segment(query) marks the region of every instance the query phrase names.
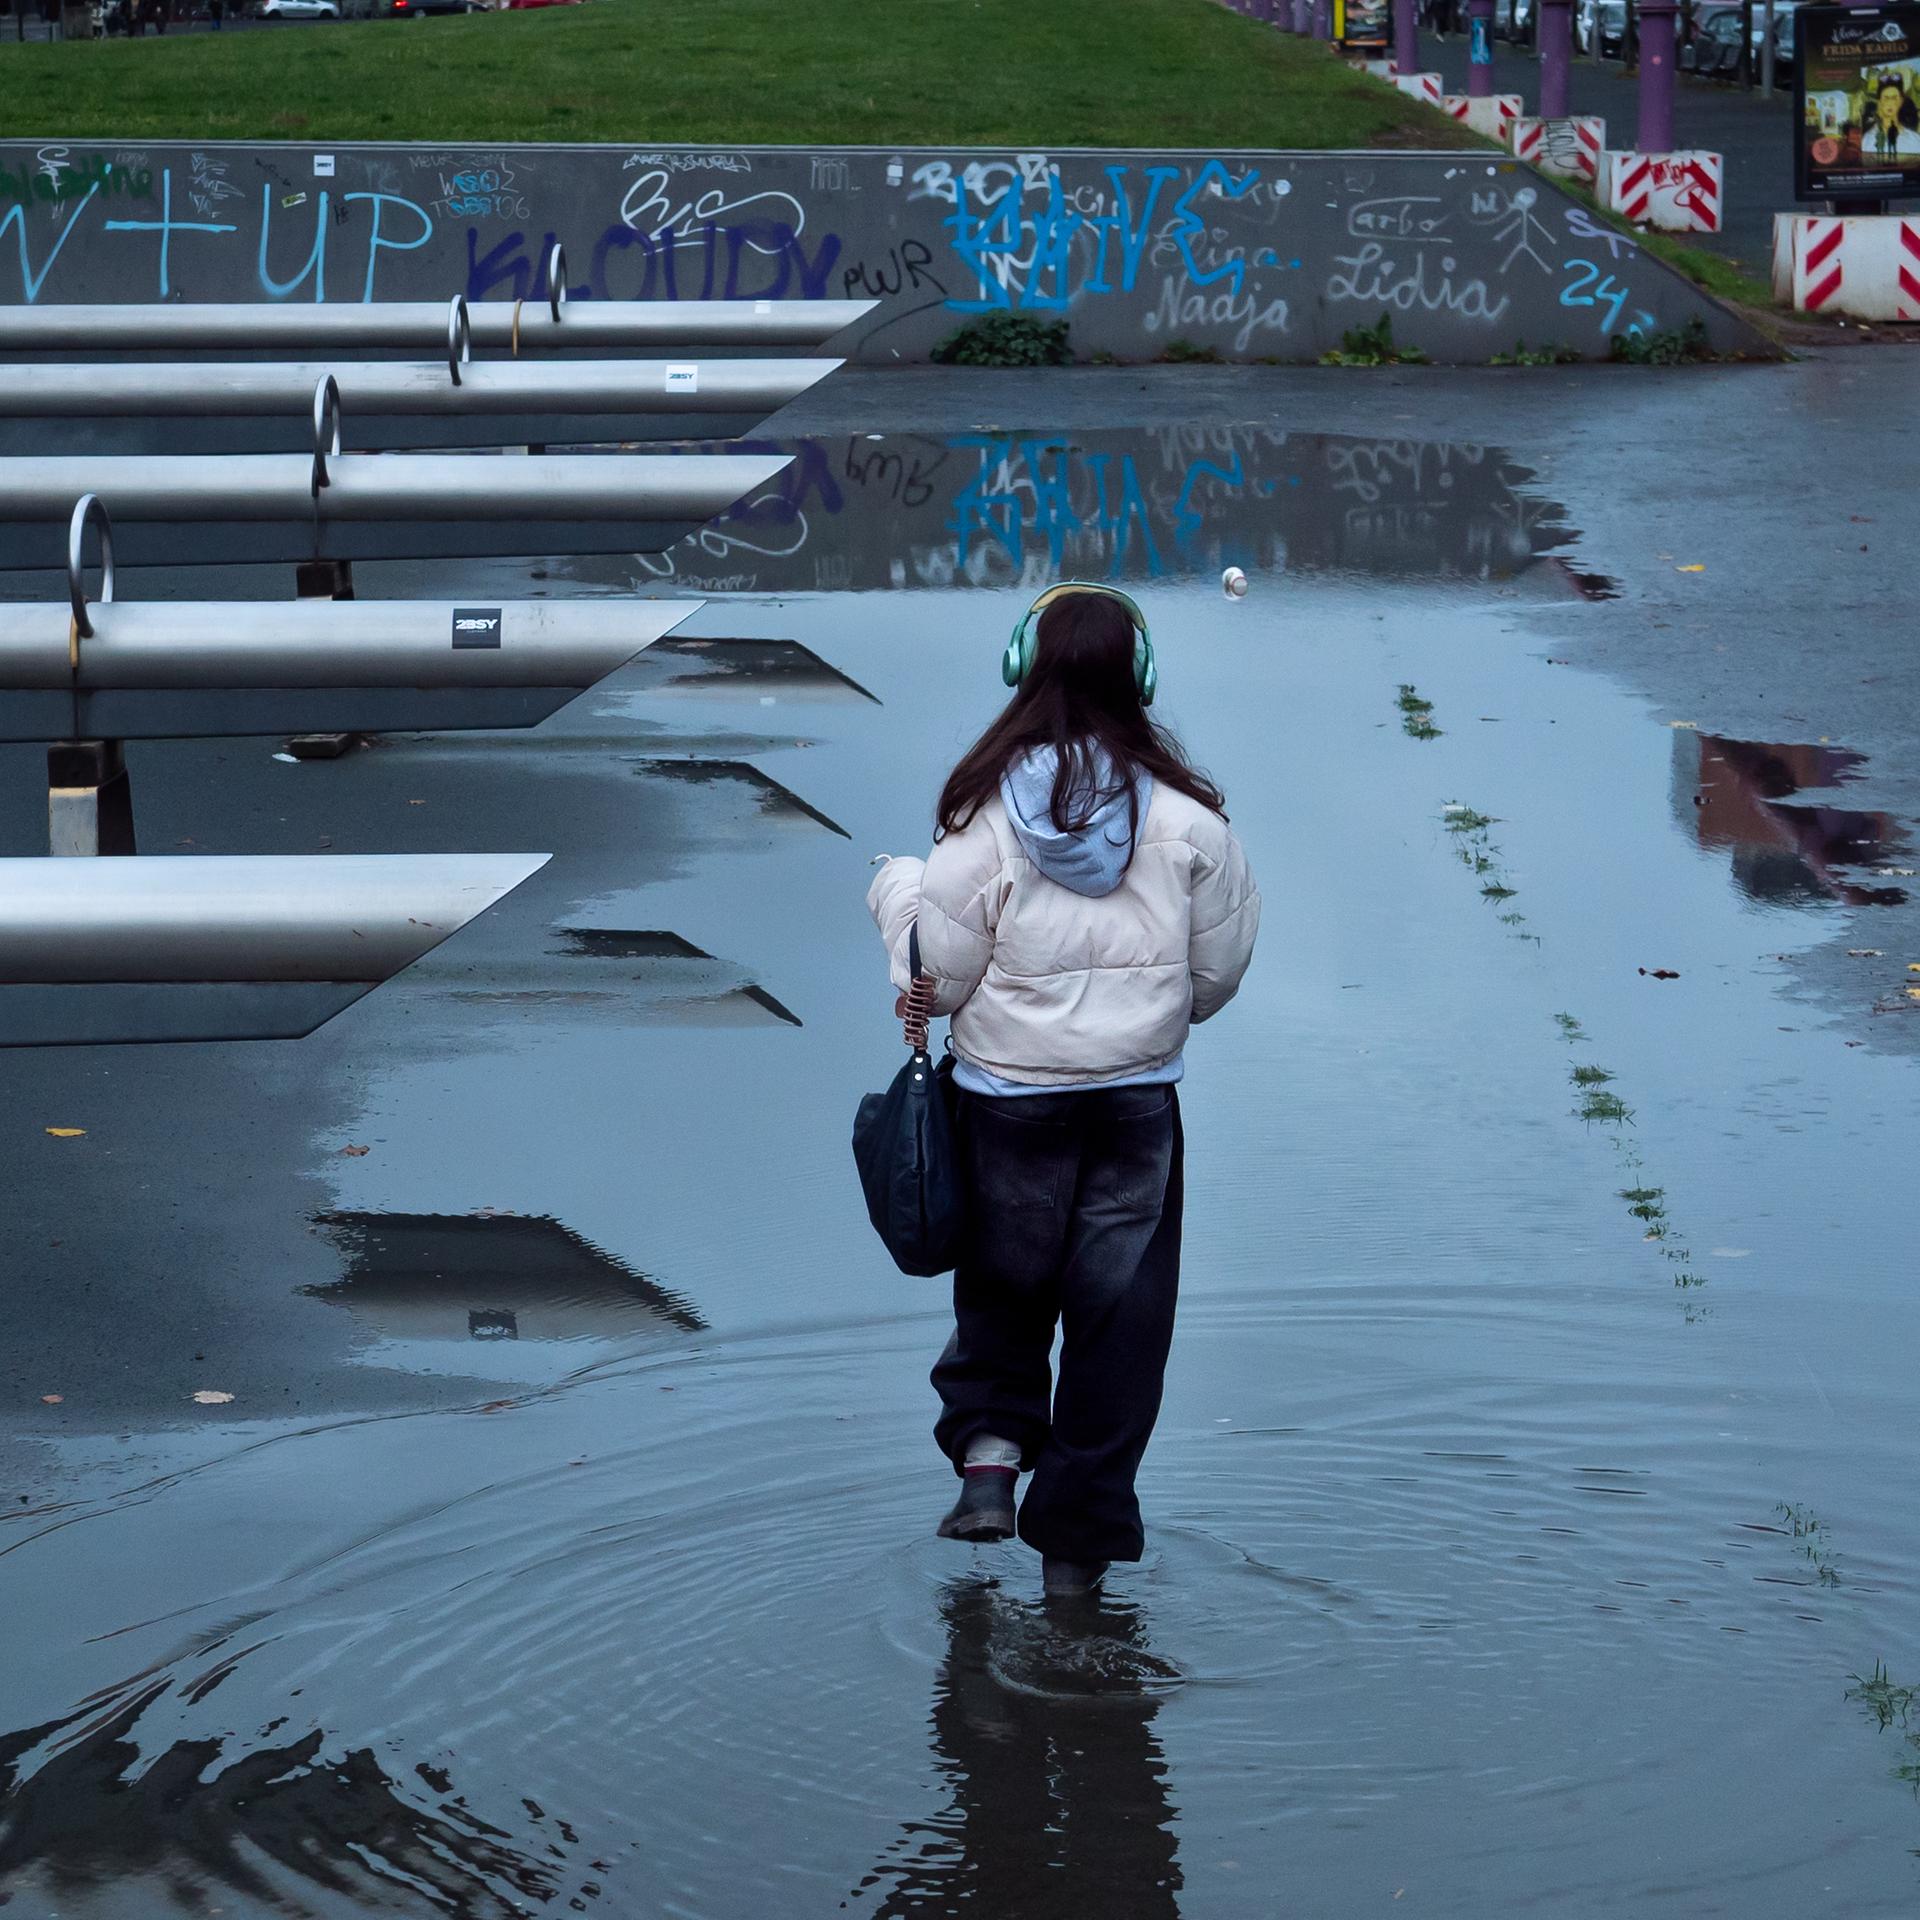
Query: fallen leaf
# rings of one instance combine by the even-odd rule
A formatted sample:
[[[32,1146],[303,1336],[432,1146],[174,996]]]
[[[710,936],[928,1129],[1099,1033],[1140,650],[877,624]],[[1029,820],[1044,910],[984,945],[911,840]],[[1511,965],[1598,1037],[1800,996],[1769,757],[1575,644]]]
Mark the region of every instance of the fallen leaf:
[[[1920,973],[1920,963],[1907,963],[1907,970],[1912,973]]]
[[[1698,723],[1685,720],[1677,720],[1668,722],[1669,728],[1687,730],[1698,730]]]
[[[1705,569],[1703,562],[1677,565],[1675,570],[1684,573],[1703,573]]]
[[[1650,970],[1641,966],[1638,971],[1641,975],[1659,980],[1672,980],[1681,977],[1677,971],[1662,968],[1658,968]]]
[[[424,798],[411,798],[407,800],[407,804],[411,806],[423,806],[427,803]]]
[[[195,1403],[206,1405],[218,1405],[231,1403],[235,1397],[231,1392],[209,1389],[201,1389],[194,1392],[191,1397]]]
[[[1903,990],[1906,998],[1920,1003],[1920,987],[1908,987]]]
[[[1850,949],[1846,951],[1848,957],[1883,957],[1883,950],[1871,949]]]
[[[52,1137],[65,1139],[70,1138],[84,1137],[86,1130],[80,1128],[49,1126],[43,1130]]]
[[[63,1403],[64,1396],[58,1393],[42,1394],[41,1399],[44,1404],[55,1405]]]
[[[339,1154],[344,1157],[364,1157],[371,1151],[367,1145],[354,1145],[350,1144],[339,1149]]]

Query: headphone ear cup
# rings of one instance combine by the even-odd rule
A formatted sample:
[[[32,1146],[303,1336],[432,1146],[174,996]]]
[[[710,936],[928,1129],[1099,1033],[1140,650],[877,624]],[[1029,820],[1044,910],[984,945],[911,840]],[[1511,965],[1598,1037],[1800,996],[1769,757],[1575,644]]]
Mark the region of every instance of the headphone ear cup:
[[[1030,612],[1016,625],[1003,656],[1002,675],[1004,684],[1011,688],[1017,688],[1031,671],[1035,650],[1035,618]]]
[[[1157,689],[1157,664],[1151,640],[1143,635],[1137,639],[1135,651],[1135,680],[1142,706],[1149,707],[1153,704]]]

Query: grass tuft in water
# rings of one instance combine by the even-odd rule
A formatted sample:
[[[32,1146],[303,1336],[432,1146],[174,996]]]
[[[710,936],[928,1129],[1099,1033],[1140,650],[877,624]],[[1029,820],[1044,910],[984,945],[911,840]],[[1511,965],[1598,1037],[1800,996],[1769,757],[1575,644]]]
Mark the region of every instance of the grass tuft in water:
[[[1775,1510],[1787,1523],[1790,1535],[1802,1557],[1810,1563],[1820,1584],[1824,1586],[1838,1586],[1840,1579],[1825,1523],[1802,1503],[1780,1503]]]
[[[1402,715],[1403,730],[1410,737],[1421,740],[1432,740],[1442,737],[1442,730],[1432,723],[1433,704],[1419,695],[1415,687],[1407,683],[1401,683],[1398,688],[1397,705]]]
[[[1572,1068],[1570,1076],[1576,1086],[1585,1087],[1602,1085],[1613,1080],[1616,1076],[1610,1071],[1594,1064],[1580,1064]]]
[[[1442,820],[1448,831],[1460,837],[1455,855],[1475,877],[1483,880],[1481,896],[1496,905],[1516,895],[1499,849],[1489,840],[1488,831],[1495,819],[1455,801],[1442,807]],[[1410,733],[1428,705],[1411,685],[1400,686],[1400,703]],[[1516,909],[1497,916],[1514,938],[1540,945],[1540,935],[1522,931],[1527,917]]]
[[[1848,1701],[1861,1705],[1882,1732],[1896,1725],[1905,1726],[1917,1695],[1915,1688],[1894,1683],[1882,1661],[1876,1659],[1871,1676],[1849,1675],[1854,1684],[1844,1695]]]
[[[1575,1017],[1564,1012],[1554,1014],[1553,1018],[1563,1037],[1569,1044],[1585,1040],[1587,1037],[1581,1024]]]

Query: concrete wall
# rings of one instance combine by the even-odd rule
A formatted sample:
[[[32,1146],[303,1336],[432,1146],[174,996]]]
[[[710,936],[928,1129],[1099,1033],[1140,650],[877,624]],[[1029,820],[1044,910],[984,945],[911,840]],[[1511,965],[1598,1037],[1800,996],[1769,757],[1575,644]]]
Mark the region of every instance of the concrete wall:
[[[1233,359],[1311,361],[1352,328],[1392,315],[1396,335],[1440,360],[1481,362],[1525,339],[1603,357],[1614,332],[1672,328],[1700,315],[1721,347],[1765,350],[1752,331],[1541,176],[1496,153],[976,153],[866,149],[217,145],[0,142],[0,301],[313,300],[534,296],[549,240],[563,240],[576,298],[878,297],[883,308],[842,347],[869,364],[917,360],[972,315],[1006,311],[1069,322],[1076,355],[1154,360],[1178,339]]]

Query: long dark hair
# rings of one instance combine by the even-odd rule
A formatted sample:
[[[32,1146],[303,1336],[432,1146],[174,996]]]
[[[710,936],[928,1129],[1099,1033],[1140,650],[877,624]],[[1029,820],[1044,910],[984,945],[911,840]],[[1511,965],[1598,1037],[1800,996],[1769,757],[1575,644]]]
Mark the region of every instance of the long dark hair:
[[[1135,632],[1123,606],[1102,594],[1074,592],[1054,601],[1040,616],[1033,667],[1006,708],[952,769],[939,798],[935,819],[940,834],[962,829],[993,798],[1008,767],[1033,750],[1052,746],[1059,756],[1050,805],[1054,823],[1063,832],[1083,831],[1101,807],[1125,793],[1133,837],[1138,833],[1138,776],[1143,773],[1224,816],[1224,795],[1192,765],[1175,735],[1150,720],[1136,688],[1133,665]]]

